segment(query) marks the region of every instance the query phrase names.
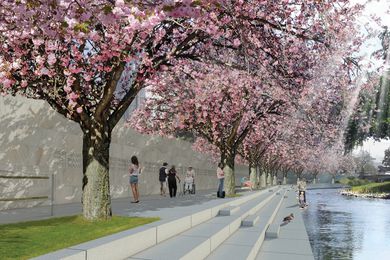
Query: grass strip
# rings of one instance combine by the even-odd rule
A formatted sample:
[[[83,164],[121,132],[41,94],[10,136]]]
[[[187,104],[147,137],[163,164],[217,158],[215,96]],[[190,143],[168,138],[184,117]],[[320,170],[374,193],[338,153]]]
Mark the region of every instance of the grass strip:
[[[0,225],[0,253],[1,259],[26,259],[48,253],[102,237],[150,223],[159,220],[159,218],[151,218],[129,217],[113,216],[109,221],[87,221],[80,216],[68,216],[65,217],[11,224]]]
[[[351,189],[353,192],[362,193],[390,193],[390,182],[385,182],[381,183],[370,183],[365,185],[357,186],[352,187]]]

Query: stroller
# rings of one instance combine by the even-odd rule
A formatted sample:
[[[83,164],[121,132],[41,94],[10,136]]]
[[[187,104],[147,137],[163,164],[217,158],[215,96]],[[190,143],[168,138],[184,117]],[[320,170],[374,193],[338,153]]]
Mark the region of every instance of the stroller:
[[[195,187],[194,178],[190,176],[188,176],[184,179],[183,190],[183,194],[187,194],[185,193],[191,194],[195,194]]]

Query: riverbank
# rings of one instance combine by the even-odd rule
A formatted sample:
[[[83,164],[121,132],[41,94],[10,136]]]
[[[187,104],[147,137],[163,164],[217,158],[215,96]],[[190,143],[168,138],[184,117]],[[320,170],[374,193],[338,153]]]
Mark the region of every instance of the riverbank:
[[[386,199],[390,199],[390,193],[362,193],[356,192],[349,190],[344,190],[339,193],[342,195],[347,196],[351,196],[365,198],[373,198]]]
[[[375,198],[386,199],[390,199],[390,182],[385,182],[383,183],[370,183],[365,185],[355,186],[354,186],[349,189],[343,190],[341,193],[342,195],[358,197],[367,198]]]

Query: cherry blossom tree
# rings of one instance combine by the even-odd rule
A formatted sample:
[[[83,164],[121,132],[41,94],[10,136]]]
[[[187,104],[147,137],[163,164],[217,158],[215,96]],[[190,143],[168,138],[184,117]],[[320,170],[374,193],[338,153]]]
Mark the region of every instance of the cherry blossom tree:
[[[208,30],[211,20],[206,17],[216,16],[212,11],[217,6],[218,2],[186,1],[131,1],[84,0],[32,1],[28,0],[12,1],[0,2],[0,83],[0,93],[13,95],[20,94],[30,98],[45,100],[56,111],[79,124],[83,133],[83,214],[86,219],[108,218],[111,214],[109,179],[109,150],[112,130],[117,124],[137,94],[145,85],[145,81],[176,59],[190,59],[196,56],[204,39],[212,39],[219,29],[215,25],[213,30]]]
[[[45,100],[53,109],[80,125],[83,135],[83,214],[86,219],[110,218],[111,212],[109,181],[109,150],[112,131],[139,91],[162,70],[179,60],[198,59],[223,65],[242,70],[249,70],[256,74],[266,73],[269,77],[265,85],[274,78],[289,91],[289,95],[299,96],[302,83],[311,76],[311,68],[322,60],[324,53],[332,53],[332,47],[337,45],[344,37],[344,32],[351,28],[354,16],[361,10],[361,6],[352,4],[345,0],[307,1],[232,1],[215,0],[203,1],[180,0],[176,1],[72,0],[41,1],[23,0],[17,1],[5,0],[0,2],[0,92],[4,95],[20,94],[30,98]]]
[[[143,132],[169,134],[181,129],[186,129],[193,132],[195,136],[201,137],[217,148],[220,155],[220,162],[224,165],[225,179],[225,189],[228,195],[233,194],[235,185],[234,166],[238,148],[246,137],[251,131],[254,124],[261,120],[269,120],[268,115],[273,114],[278,114],[281,106],[286,102],[284,92],[272,84],[270,80],[252,76],[245,71],[229,70],[223,67],[194,63],[190,66],[185,65],[179,71],[177,66],[174,75],[170,74],[154,83],[150,91],[151,98],[142,110],[132,120],[135,127]]]

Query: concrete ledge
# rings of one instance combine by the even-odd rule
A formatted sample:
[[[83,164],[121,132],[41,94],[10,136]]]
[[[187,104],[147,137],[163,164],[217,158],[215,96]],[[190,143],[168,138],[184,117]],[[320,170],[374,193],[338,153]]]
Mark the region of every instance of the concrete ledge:
[[[240,207],[236,206],[230,206],[219,210],[219,215],[224,216],[229,216],[240,210]]]
[[[60,250],[53,253],[47,254],[34,258],[30,259],[33,260],[50,260],[56,259],[79,260],[86,260],[87,254],[87,252],[82,250],[72,249],[62,249],[64,250]]]
[[[191,228],[192,227],[191,220],[191,216],[187,216],[164,224],[157,226],[157,231],[156,235],[157,239],[157,243],[159,243],[182,232]]]
[[[280,233],[280,224],[278,224],[274,223],[274,224],[269,225],[266,232],[265,237],[268,238],[278,238]]]
[[[259,218],[259,216],[257,215],[251,215],[247,217],[243,220],[242,221],[241,225],[245,227],[249,227],[253,226],[258,222]]]
[[[192,215],[191,216],[191,226],[193,227],[206,221],[212,218],[212,209],[208,209],[196,213]]]
[[[212,240],[208,239],[207,240],[203,242],[185,255],[185,256],[180,257],[181,260],[186,260],[203,259],[207,257],[211,251],[211,241]]]

